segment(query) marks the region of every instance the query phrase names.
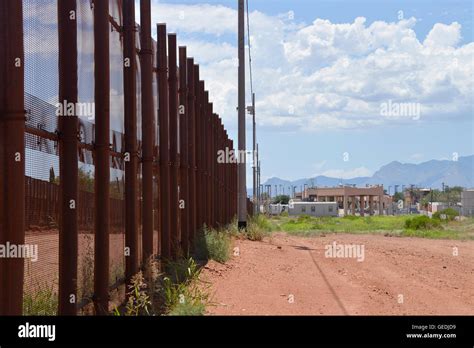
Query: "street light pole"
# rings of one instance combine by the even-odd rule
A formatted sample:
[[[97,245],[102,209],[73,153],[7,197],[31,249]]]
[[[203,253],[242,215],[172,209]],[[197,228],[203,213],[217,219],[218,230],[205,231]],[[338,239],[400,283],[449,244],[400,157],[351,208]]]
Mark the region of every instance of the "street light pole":
[[[254,212],[255,216],[258,212],[256,203],[258,194],[257,193],[257,162],[256,158],[257,154],[256,135],[256,128],[255,105],[255,95],[256,94],[252,93],[252,102],[251,111],[252,115],[253,135],[253,151],[252,158],[253,180],[253,192]]]
[[[246,144],[245,109],[245,62],[244,39],[244,0],[238,0],[238,59],[239,63],[238,72],[238,143],[239,155],[245,153]],[[238,229],[246,229],[247,223],[247,217],[246,200],[247,196],[246,191],[246,161],[239,161],[238,166]]]

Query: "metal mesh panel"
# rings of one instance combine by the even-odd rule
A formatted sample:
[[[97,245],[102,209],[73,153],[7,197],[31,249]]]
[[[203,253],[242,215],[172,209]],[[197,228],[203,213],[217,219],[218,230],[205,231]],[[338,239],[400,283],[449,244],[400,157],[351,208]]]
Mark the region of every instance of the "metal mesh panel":
[[[60,175],[56,142],[36,135],[29,134],[25,135],[25,166],[26,184],[25,207],[26,219],[25,244],[37,246],[38,254],[37,260],[25,259],[24,294],[24,313],[34,315],[55,315],[57,310],[57,292],[59,239],[58,238],[58,196],[59,192],[58,179]],[[57,1],[48,0],[40,2],[29,0],[23,3],[24,22],[25,72],[25,108],[28,112],[26,126],[41,131],[46,131],[53,135],[57,128],[57,119],[55,114],[58,90],[58,72]]]
[[[113,0],[109,2],[109,11],[111,19],[110,44],[110,121],[112,150],[120,153],[124,153],[124,108],[123,75],[123,38],[119,31],[123,24],[122,9],[118,0]],[[125,163],[121,158],[115,157],[111,157],[110,186],[110,213],[109,260],[109,282],[110,286],[117,285],[123,282],[125,275],[125,203],[124,199]],[[115,291],[112,295],[111,300],[111,306],[118,304],[124,300],[124,294],[119,291]]]
[[[91,302],[94,290],[94,185],[95,168],[93,164],[93,156],[92,151],[80,147],[78,154],[79,182],[78,212],[78,301],[81,314],[93,314],[93,306]],[[93,12],[90,0],[78,0],[77,5],[77,13],[78,25],[77,29],[78,45],[78,101],[82,103],[94,103],[94,43],[93,20]],[[94,117],[79,116],[79,139],[82,143],[92,145],[94,140]]]
[[[56,314],[59,270],[59,185],[61,178],[59,167],[57,107],[59,87],[58,64],[58,25],[57,0],[24,0],[25,72],[25,107],[27,114],[25,144],[26,174],[26,243],[38,246],[38,261],[25,260],[25,312],[29,314]],[[94,260],[102,255],[94,255],[94,240],[95,198],[94,185],[96,174],[93,152],[95,139],[94,98],[94,21],[92,0],[77,0],[78,75],[78,102],[89,110],[90,114],[78,113],[78,135],[80,143],[78,150],[79,190],[76,208],[78,220],[78,272],[77,276],[79,309],[82,314],[93,314],[91,302],[94,290]],[[125,164],[122,155],[124,151],[124,105],[123,48],[121,0],[109,0],[110,78],[110,141],[111,147],[110,164],[110,198],[109,271],[108,283],[113,288],[121,288],[111,293],[111,307],[124,300],[123,282],[125,275]],[[156,160],[154,164],[153,200],[154,210],[153,252],[157,255],[160,236],[159,175],[158,148],[159,141],[158,102],[158,80],[155,66],[152,82],[154,103],[153,112],[156,127],[154,152]],[[139,156],[142,144],[141,66],[138,53],[136,58],[137,134]],[[142,236],[143,223],[141,214],[143,193],[142,170],[138,165],[138,257],[141,263],[143,253]],[[156,66],[156,42],[153,41],[153,61]],[[140,49],[139,31],[136,31],[136,46]]]

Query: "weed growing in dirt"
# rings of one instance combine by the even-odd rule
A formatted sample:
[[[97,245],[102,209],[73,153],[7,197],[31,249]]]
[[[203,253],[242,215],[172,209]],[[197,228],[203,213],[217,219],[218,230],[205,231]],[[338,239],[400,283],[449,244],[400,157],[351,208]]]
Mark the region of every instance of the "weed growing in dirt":
[[[124,315],[125,316],[135,316],[150,315],[152,312],[152,303],[151,299],[149,295],[148,285],[144,276],[141,271],[134,276],[133,276],[129,285],[128,286],[128,290],[129,290],[126,294],[127,301],[125,305],[125,308],[121,307],[120,309],[116,306],[113,312],[113,315],[118,316]]]
[[[195,253],[198,258],[202,260],[211,259],[216,261],[222,263],[226,262],[230,257],[231,241],[231,233],[225,230],[219,230],[209,229],[205,228],[203,233],[197,238],[196,243]]]
[[[249,240],[254,241],[261,241],[266,236],[267,232],[267,231],[263,229],[257,224],[250,221],[249,221],[246,229],[243,233],[245,237]]]
[[[272,231],[272,225],[264,214],[260,214],[255,216],[248,219],[247,225],[247,229],[240,234],[246,238],[252,241],[260,241]]]
[[[131,283],[128,287],[129,291],[127,294],[128,300],[126,306],[126,315],[129,316],[150,315],[150,311],[151,303],[150,298],[147,293],[147,286],[142,272],[140,272],[132,277]]]
[[[166,313],[169,315],[203,315],[205,312],[205,307],[208,300],[207,292],[201,289],[199,280],[200,270],[198,266],[192,258],[169,262],[166,267],[168,276],[161,279],[161,292]]]
[[[53,316],[57,315],[58,301],[58,294],[54,290],[54,282],[50,285],[44,284],[43,285],[37,284],[35,288],[31,292],[25,292],[23,298],[23,315],[28,316]]]
[[[94,263],[93,234],[84,234],[85,244],[84,256],[80,262],[80,280],[78,290],[78,297],[80,301],[88,299],[92,297],[94,283]]]

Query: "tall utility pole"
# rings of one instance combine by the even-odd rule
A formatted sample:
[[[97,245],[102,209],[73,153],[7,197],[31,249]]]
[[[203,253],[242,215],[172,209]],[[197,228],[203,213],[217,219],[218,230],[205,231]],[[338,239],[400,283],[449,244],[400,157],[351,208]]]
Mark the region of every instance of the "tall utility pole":
[[[254,211],[254,215],[258,214],[257,203],[257,195],[258,197],[257,190],[257,162],[256,158],[257,154],[256,141],[256,127],[255,104],[255,95],[256,94],[252,93],[252,105],[251,110],[252,114],[253,134],[253,156],[252,160],[253,172],[253,193]]]
[[[256,147],[256,152],[257,150],[256,157],[256,163],[257,167],[256,172],[256,180],[257,200],[257,206],[256,210],[258,214],[260,211],[260,198],[261,194],[260,187],[260,169],[259,150],[259,146],[257,142]]]
[[[246,137],[245,133],[246,129],[245,122],[245,62],[244,39],[244,0],[238,0],[238,58],[239,62],[238,75],[238,144],[239,156],[246,153]],[[246,229],[247,223],[247,217],[246,200],[247,196],[246,191],[246,160],[238,162],[238,229]]]

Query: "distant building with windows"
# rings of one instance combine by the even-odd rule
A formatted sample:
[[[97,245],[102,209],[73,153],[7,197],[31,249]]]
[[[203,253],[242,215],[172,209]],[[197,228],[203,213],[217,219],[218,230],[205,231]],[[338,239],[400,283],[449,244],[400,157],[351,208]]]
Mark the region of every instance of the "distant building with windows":
[[[343,210],[345,216],[349,214],[355,215],[357,211],[360,216],[377,214],[382,215],[391,213],[392,207],[392,197],[385,194],[382,185],[377,185],[365,187],[341,186],[337,187],[327,187],[307,188],[302,192],[296,193],[295,198],[306,202],[329,203],[335,203],[338,208]]]
[[[303,215],[307,215],[316,217],[329,216],[338,216],[339,211],[338,210],[338,206],[337,202],[293,202],[289,204],[289,215],[292,216]]]

